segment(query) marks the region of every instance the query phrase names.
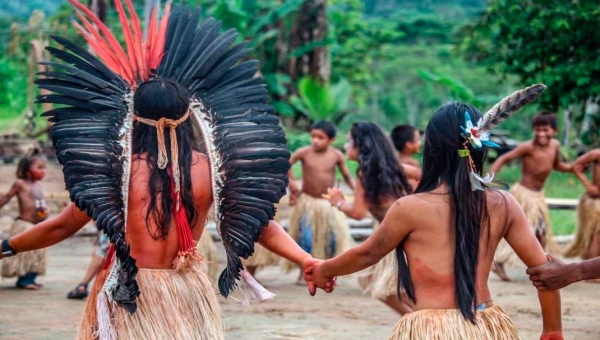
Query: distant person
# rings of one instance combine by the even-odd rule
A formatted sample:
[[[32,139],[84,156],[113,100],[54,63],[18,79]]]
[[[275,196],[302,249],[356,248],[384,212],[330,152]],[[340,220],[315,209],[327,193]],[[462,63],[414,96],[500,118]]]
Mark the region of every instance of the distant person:
[[[573,164],[573,171],[577,178],[582,182],[586,189],[579,201],[578,208],[578,228],[575,240],[571,245],[565,254],[566,257],[580,257],[585,260],[600,256],[600,149],[594,149],[579,157]],[[583,172],[587,167],[592,167],[592,181],[588,180]]]
[[[328,198],[332,204],[349,217],[359,220],[364,218],[368,212],[374,217],[378,224],[382,222],[389,209],[397,199],[411,193],[412,189],[400,165],[397,161],[395,153],[389,140],[381,128],[372,122],[361,122],[352,124],[345,147],[347,159],[358,162],[357,177],[354,193],[354,202],[350,203],[345,200],[341,190],[334,188],[330,188]],[[398,271],[395,254],[391,252],[371,268],[369,274],[358,279],[364,292],[381,301],[401,315],[410,313],[412,309],[410,302],[405,296],[401,299],[398,295]]]
[[[419,130],[411,125],[399,125],[394,128],[391,133],[390,136],[395,148],[397,151],[399,160],[404,169],[404,170],[413,189],[415,190],[421,177],[421,171],[419,163],[413,157],[419,152],[421,144],[421,138]]]
[[[45,202],[41,181],[46,176],[46,158],[39,149],[33,149],[19,161],[16,175],[17,179],[9,190],[0,200],[0,208],[9,202],[16,195],[18,199],[19,215],[12,225],[10,232],[10,237],[17,235],[27,230],[48,217],[49,212]],[[19,277],[16,283],[17,288],[32,290],[39,290],[43,285],[36,282],[36,276],[46,274],[46,249],[41,249],[27,253],[19,254],[3,261],[1,270],[3,278]]]
[[[299,161],[302,163],[302,187],[296,181],[291,168],[289,172],[290,203],[293,207],[288,231],[290,235],[303,249],[314,257],[320,259],[327,259],[343,252],[350,247],[352,242],[346,217],[321,196],[327,193],[328,188],[334,187],[336,170],[340,170],[346,183],[350,188],[354,187],[353,182],[342,153],[331,146],[336,136],[336,129],[333,124],[327,121],[319,121],[311,127],[311,145],[299,149],[292,154],[290,161],[292,165]],[[288,271],[293,268],[289,262],[285,266]],[[298,282],[303,283],[302,277],[299,277]]]
[[[543,189],[545,182],[553,170],[564,172],[572,172],[572,165],[561,162],[559,153],[560,143],[554,138],[557,133],[556,115],[548,112],[540,112],[532,118],[533,139],[520,145],[499,157],[492,165],[491,172],[497,174],[506,163],[517,159],[521,159],[521,180],[512,186],[510,192],[517,200],[525,212],[528,219],[530,228],[534,231],[536,237],[544,249],[555,254],[559,249],[553,239],[548,209]],[[501,241],[496,252],[493,270],[503,281],[511,281],[505,271],[505,265],[514,265],[520,263],[518,257],[505,241]]]

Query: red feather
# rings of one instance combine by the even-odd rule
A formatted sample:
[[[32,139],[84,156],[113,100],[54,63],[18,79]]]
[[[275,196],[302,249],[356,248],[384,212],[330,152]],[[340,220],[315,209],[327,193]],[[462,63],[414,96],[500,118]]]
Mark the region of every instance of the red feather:
[[[136,80],[138,79],[139,70],[139,66],[136,62],[135,57],[133,52],[134,48],[134,42],[127,18],[124,9],[120,0],[115,0],[114,3],[119,16],[119,19],[122,27],[128,54],[128,60],[130,65],[134,72],[133,78]]]
[[[146,42],[143,42],[143,36],[141,23],[131,0],[125,0],[127,8],[127,14],[121,0],[114,0],[115,5],[123,31],[127,53],[107,26],[87,7],[78,0],[67,0],[76,8],[76,13],[83,25],[74,22],[74,24],[97,54],[108,66],[112,70],[124,78],[130,85],[134,86],[148,79],[152,71],[158,68],[164,55],[164,49],[171,8],[171,0],[166,3],[163,15],[158,25],[158,15],[156,7],[152,7]]]
[[[165,6],[164,14],[161,20],[159,29],[156,35],[156,40],[153,44],[152,54],[151,61],[149,65],[151,69],[157,69],[161,62],[164,55],[164,47],[166,39],[166,35],[168,26],[168,21],[170,16],[171,6],[171,1],[169,0]]]
[[[150,16],[150,20],[147,31],[147,36],[146,41],[143,47],[145,58],[145,62],[148,69],[148,75],[150,75],[152,69],[150,68],[152,52],[154,45],[156,35],[157,15],[156,7],[153,7]]]
[[[143,35],[139,18],[131,1],[132,0],[125,0],[129,13],[132,22],[133,34],[134,49],[135,57],[137,61],[141,78],[143,81],[147,80],[147,72],[144,61],[142,42],[143,40]]]
[[[116,58],[123,61],[127,60],[127,56],[118,41],[114,36],[108,27],[87,7],[76,0],[68,0],[72,5],[83,12],[86,16],[89,19],[96,25],[105,37],[112,49],[115,53]],[[122,64],[131,71],[131,74],[133,74],[131,67],[127,62]],[[114,70],[112,71],[118,72],[118,70]],[[124,74],[118,73],[122,76]]]
[[[95,52],[104,60],[108,67],[124,77],[127,81],[132,81],[133,75],[130,71],[126,69],[122,62],[115,56],[115,52],[111,48],[111,47],[92,24],[82,15],[78,11],[76,14],[82,22],[85,27],[85,29],[75,21],[73,19],[73,25],[77,28],[92,47]],[[99,44],[103,51],[98,50],[90,40],[89,34],[94,37],[95,43]]]
[[[107,51],[106,47],[97,39],[89,32],[85,30],[82,26],[75,22],[73,22],[74,26],[78,29],[85,39],[96,53],[100,59],[102,59],[107,66],[111,69],[115,71],[122,70],[121,64],[114,57],[111,51]]]

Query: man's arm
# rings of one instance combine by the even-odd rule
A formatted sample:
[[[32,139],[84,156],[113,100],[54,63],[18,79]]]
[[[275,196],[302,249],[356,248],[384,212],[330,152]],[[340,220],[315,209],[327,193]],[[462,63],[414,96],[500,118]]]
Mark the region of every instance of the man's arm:
[[[578,262],[566,264],[551,254],[547,254],[549,261],[545,264],[527,269],[527,273],[534,286],[542,291],[547,290],[556,290],[561,289],[573,283],[578,282],[583,280],[600,279],[600,257]]]
[[[25,231],[9,239],[9,245],[16,253],[40,249],[48,247],[58,243],[69,237],[79,230],[90,221],[85,211],[81,211],[71,202],[57,217],[44,221]]]
[[[1,208],[11,200],[14,196],[18,194],[22,187],[22,182],[18,179],[12,186],[6,194],[1,197],[0,198],[0,208]]]
[[[504,165],[509,162],[516,159],[523,157],[528,151],[529,146],[527,142],[518,146],[514,149],[504,154],[497,159],[493,164],[490,171],[496,175]]]
[[[354,190],[354,182],[351,176],[348,168],[345,162],[344,156],[341,152],[337,151],[338,159],[338,160],[337,164],[344,179],[344,180],[349,187]]]

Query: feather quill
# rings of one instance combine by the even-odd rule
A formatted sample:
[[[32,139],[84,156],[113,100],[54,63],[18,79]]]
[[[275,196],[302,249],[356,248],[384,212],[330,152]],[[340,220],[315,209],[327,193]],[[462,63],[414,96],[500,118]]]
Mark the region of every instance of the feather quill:
[[[483,117],[481,122],[478,126],[480,132],[485,132],[491,130],[529,103],[537,99],[546,88],[546,86],[542,84],[536,84],[520,90],[516,91],[503,99],[489,110]]]

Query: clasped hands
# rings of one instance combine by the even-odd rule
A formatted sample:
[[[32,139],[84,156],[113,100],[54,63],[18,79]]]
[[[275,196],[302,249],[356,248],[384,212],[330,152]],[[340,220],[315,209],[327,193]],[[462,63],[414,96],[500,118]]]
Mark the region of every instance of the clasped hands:
[[[335,287],[337,278],[335,277],[326,277],[323,272],[322,268],[323,260],[316,259],[311,257],[303,262],[302,269],[303,278],[307,283],[310,295],[314,296],[316,293],[318,287],[328,293],[332,293]]]

